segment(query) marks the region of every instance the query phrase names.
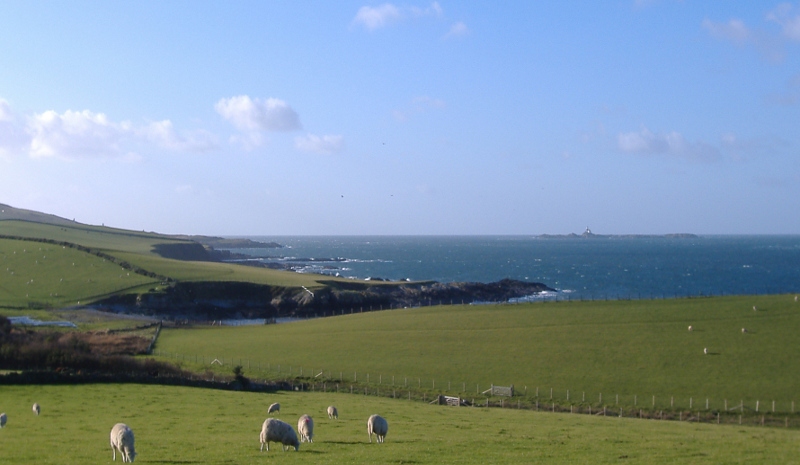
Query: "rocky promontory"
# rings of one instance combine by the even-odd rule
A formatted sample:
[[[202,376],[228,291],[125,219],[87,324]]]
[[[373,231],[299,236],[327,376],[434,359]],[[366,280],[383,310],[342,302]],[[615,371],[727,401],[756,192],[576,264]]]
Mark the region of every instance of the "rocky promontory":
[[[544,284],[505,279],[494,283],[463,282],[459,283],[417,282],[398,283],[336,280],[320,281],[325,287],[311,291],[301,288],[289,288],[241,282],[177,282],[170,285],[165,292],[136,295],[115,296],[97,303],[93,307],[107,311],[144,314],[169,319],[209,320],[231,318],[260,318],[297,317],[434,305],[467,304],[478,302],[504,302],[511,299],[555,291]]]

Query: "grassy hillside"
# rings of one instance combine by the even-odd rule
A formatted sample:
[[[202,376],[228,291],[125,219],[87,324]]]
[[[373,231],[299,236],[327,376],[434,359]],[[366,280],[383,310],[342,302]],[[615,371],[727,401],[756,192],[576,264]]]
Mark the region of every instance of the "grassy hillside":
[[[665,463],[742,463],[783,464],[796,462],[800,431],[780,428],[738,427],[543,413],[505,409],[460,408],[432,406],[416,402],[344,394],[302,393],[259,394],[176,387],[129,385],[86,385],[78,386],[0,386],[0,410],[8,413],[8,425],[0,431],[0,445],[4,464],[56,463],[63,464],[112,463],[108,432],[115,423],[124,422],[133,427],[138,463],[202,463],[211,464],[280,462],[327,464],[352,463],[474,464],[549,463],[556,464]],[[314,444],[303,443],[298,452],[282,452],[273,442],[271,452],[259,452],[259,433],[269,403],[276,401],[283,405],[277,417],[296,427],[298,416],[308,412],[315,420]],[[365,423],[371,413],[380,413],[388,419],[389,431],[385,444],[368,444]],[[330,420],[322,413],[330,403],[339,407],[340,420]],[[30,410],[34,401],[42,405],[42,414],[37,417]]]
[[[0,220],[0,252],[0,270],[8,279],[0,280],[0,308],[40,308],[84,304],[115,294],[153,292],[162,280],[137,274],[96,256],[97,251],[151,273],[177,281],[216,281],[245,282],[284,287],[320,288],[319,276],[214,262],[186,261],[165,258],[153,252],[157,246],[196,245],[190,241],[153,233],[138,232],[98,226],[84,225],[63,220],[57,224],[41,223],[17,219]],[[87,248],[92,252],[45,242],[32,242],[36,239],[63,242]]]
[[[569,302],[509,305],[434,307],[347,315],[279,325],[163,330],[155,348],[164,353],[206,357],[206,364],[215,357],[248,365],[254,376],[278,376],[277,366],[281,365],[281,376],[324,371],[326,375],[352,382],[357,372],[359,382],[388,383],[421,385],[458,394],[464,387],[468,397],[493,385],[515,385],[518,391],[532,395],[538,386],[541,396],[549,397],[551,387],[556,397],[564,400],[569,389],[572,402],[581,401],[584,392],[587,401],[597,403],[601,393],[605,404],[614,405],[618,393],[622,405],[637,405],[651,406],[654,394],[658,406],[668,408],[673,395],[677,406],[688,407],[690,396],[695,406],[709,398],[711,408],[722,408],[726,398],[732,406],[743,400],[751,404],[776,400],[776,409],[789,412],[792,400],[800,401],[796,387],[800,385],[800,346],[796,344],[800,328],[800,304],[785,296],[730,297],[644,301]],[[255,374],[256,367],[266,370],[268,365],[272,372]],[[188,368],[202,369],[187,360]]]
[[[32,308],[55,307],[74,305],[107,296],[113,293],[142,290],[158,285],[158,280],[134,273],[104,258],[72,248],[53,244],[20,240],[0,239],[0,274],[3,278],[0,282],[0,307]]]

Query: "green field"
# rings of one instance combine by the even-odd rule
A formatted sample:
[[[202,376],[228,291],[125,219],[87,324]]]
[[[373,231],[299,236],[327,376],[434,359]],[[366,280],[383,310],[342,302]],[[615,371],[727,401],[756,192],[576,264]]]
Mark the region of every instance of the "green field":
[[[116,422],[125,422],[135,431],[137,463],[201,463],[212,464],[297,463],[336,464],[344,463],[479,464],[529,463],[572,464],[645,463],[649,464],[734,463],[782,464],[797,463],[800,432],[792,429],[710,425],[533,412],[522,410],[432,406],[422,403],[345,394],[303,393],[260,394],[190,388],[130,385],[29,386],[0,386],[0,410],[8,413],[8,425],[0,431],[0,451],[4,465],[41,463],[78,464],[112,463],[108,432]],[[277,401],[283,406],[277,417],[295,426],[300,415],[308,412],[315,420],[314,444],[302,444],[299,451],[283,452],[273,443],[271,452],[259,452],[259,430],[266,416],[266,406]],[[365,422],[370,413],[382,414],[390,424],[385,444],[368,443]],[[329,404],[338,405],[340,420],[329,420],[323,412]],[[35,401],[42,405],[42,415],[37,417],[30,410]]]
[[[207,327],[191,329],[164,329],[155,347],[158,353],[193,370],[206,370],[215,357],[227,364],[242,364],[247,374],[258,378],[308,376],[324,371],[324,378],[386,385],[424,387],[436,392],[473,397],[491,385],[514,385],[518,393],[533,396],[538,388],[540,398],[549,398],[551,387],[555,398],[565,401],[569,389],[572,403],[651,407],[655,396],[655,408],[699,408],[709,398],[709,410],[735,406],[743,400],[749,409],[759,400],[762,413],[774,399],[776,411],[791,412],[800,387],[800,346],[796,345],[800,327],[800,306],[790,295],[636,301],[570,302],[506,305],[432,307],[347,315],[276,325],[240,327]]]
[[[118,292],[139,290],[158,285],[159,281],[130,271],[104,258],[73,248],[47,243],[18,240],[0,239],[0,307],[31,307],[36,308],[78,305],[81,300],[85,303]]]
[[[144,270],[175,281],[232,281],[271,285],[279,287],[316,289],[323,285],[317,281],[321,276],[214,262],[186,261],[164,258],[154,252],[155,246],[161,244],[189,244],[189,241],[176,239],[165,235],[78,224],[74,226],[45,224],[14,220],[0,221],[0,234],[14,239],[0,237],[0,308],[18,309],[33,308],[55,308],[90,303],[115,294],[157,292],[162,279],[143,276],[96,255],[99,252]],[[91,249],[91,253],[76,248],[45,242],[36,242],[31,239],[41,239],[68,243]]]

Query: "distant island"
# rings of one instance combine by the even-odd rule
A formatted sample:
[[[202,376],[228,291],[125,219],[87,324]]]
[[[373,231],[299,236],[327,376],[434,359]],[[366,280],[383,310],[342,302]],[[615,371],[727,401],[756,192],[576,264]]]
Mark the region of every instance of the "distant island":
[[[611,235],[604,235],[592,233],[591,229],[588,226],[585,231],[580,235],[575,233],[554,235],[552,234],[545,234],[534,236],[535,238],[548,239],[574,238],[575,239],[595,239],[618,238],[698,238],[698,235],[689,233],[675,233],[659,235],[635,234]]]

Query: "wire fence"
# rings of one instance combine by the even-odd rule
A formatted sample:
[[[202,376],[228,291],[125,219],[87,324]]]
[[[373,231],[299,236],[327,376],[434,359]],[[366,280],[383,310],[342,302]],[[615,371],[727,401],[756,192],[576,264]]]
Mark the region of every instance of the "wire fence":
[[[293,390],[335,392],[378,396],[427,402],[441,401],[440,396],[458,399],[458,404],[474,407],[523,409],[541,411],[660,420],[689,421],[708,423],[800,427],[800,417],[795,400],[781,400],[749,398],[733,399],[660,395],[608,394],[540,387],[520,387],[449,381],[351,371],[334,371],[316,367],[276,364],[236,357],[214,357],[167,352],[155,349],[152,355],[205,370],[205,376],[210,378],[221,373],[230,374],[237,365],[253,382],[281,380]]]

